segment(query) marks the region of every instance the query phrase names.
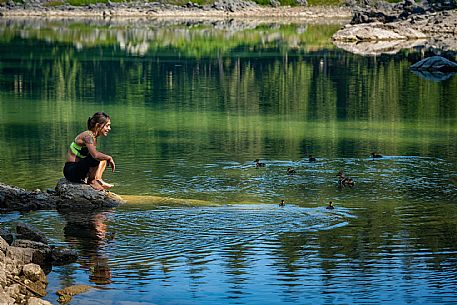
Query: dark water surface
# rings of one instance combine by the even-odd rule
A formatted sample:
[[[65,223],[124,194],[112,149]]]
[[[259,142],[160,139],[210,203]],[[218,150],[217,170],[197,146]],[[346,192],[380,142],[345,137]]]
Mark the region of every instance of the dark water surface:
[[[1,20],[0,28],[0,181],[28,189],[53,187],[61,175],[65,152],[75,135],[84,129],[87,118],[96,111],[105,111],[113,117],[111,135],[99,141],[100,150],[115,156],[117,171],[105,175],[117,194],[151,196],[149,200],[104,211],[64,214],[53,211],[0,214],[0,222],[8,227],[18,220],[29,222],[45,232],[54,243],[75,247],[81,256],[76,264],[52,268],[47,299],[57,304],[55,291],[72,284],[91,284],[100,288],[74,297],[72,304],[456,304],[457,276],[457,80],[455,76],[439,82],[423,79],[409,70],[409,66],[423,57],[420,49],[404,50],[394,55],[363,57],[334,48],[330,39],[340,24],[273,23],[243,20],[184,22],[165,20],[136,21],[96,20]],[[355,188],[338,188],[336,173],[341,170],[356,180]],[[189,205],[160,205],[163,196]],[[255,169],[253,159],[265,161],[267,167]],[[374,161],[368,156],[375,150],[385,156]],[[335,202],[335,210],[325,210],[328,200]],[[317,163],[308,163],[308,155],[317,156]],[[287,167],[293,167],[297,174],[287,175]],[[284,198],[286,207],[277,206]]]

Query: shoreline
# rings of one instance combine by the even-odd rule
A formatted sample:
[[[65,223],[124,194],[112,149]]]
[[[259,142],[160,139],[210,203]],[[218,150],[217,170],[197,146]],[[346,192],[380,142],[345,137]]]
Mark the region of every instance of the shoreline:
[[[18,6],[6,7],[4,6],[0,7],[0,18],[9,17],[73,17],[136,18],[214,18],[218,19],[223,18],[284,18],[315,19],[348,20],[352,17],[352,9],[348,7],[325,6],[299,7],[272,7],[252,6],[232,9],[228,8],[219,9],[207,7],[202,7],[162,6],[155,6],[148,3],[141,5],[109,5],[83,6],[79,7],[73,6],[45,7],[41,5],[32,7]]]

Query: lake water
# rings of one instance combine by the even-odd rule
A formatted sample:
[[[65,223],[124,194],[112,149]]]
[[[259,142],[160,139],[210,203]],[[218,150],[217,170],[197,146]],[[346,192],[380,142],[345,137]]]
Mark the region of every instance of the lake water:
[[[45,232],[54,244],[75,247],[81,256],[76,264],[56,267],[49,273],[48,300],[57,304],[56,290],[74,284],[91,284],[98,288],[74,297],[70,304],[451,304],[457,303],[457,79],[454,75],[443,81],[430,81],[411,72],[409,66],[425,56],[420,48],[374,57],[361,57],[336,48],[329,37],[342,25],[297,21],[273,23],[262,20],[181,21],[177,20],[40,20],[30,19],[0,19],[0,182],[30,189],[52,189],[61,176],[66,148],[94,112],[103,110],[112,116],[112,131],[108,137],[99,140],[99,149],[115,157],[117,172],[105,174],[107,181],[115,184],[114,192],[137,199],[115,209],[62,215],[55,211],[0,214],[0,222],[8,227],[18,220],[29,222]],[[339,188],[336,175],[340,169],[357,182],[354,188]],[[253,160],[259,158],[267,167],[255,168]],[[384,155],[382,159],[370,159],[373,150]],[[334,201],[335,210],[324,209],[329,201]],[[318,158],[316,163],[307,162],[309,154]],[[293,167],[297,173],[288,176],[287,167]],[[277,205],[284,198],[286,207]]]

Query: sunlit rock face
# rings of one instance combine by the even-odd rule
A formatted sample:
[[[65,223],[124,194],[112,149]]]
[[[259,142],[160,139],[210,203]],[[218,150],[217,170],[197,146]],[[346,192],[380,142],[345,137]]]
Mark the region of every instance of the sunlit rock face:
[[[422,39],[427,38],[427,35],[414,29],[399,25],[385,24],[378,22],[374,23],[366,24],[360,24],[352,26],[348,26],[337,32],[333,37],[334,40],[341,41],[382,41],[401,40]]]
[[[11,246],[0,236],[0,304],[30,304],[30,299],[38,296],[42,297],[46,295],[46,289],[48,281],[44,272],[41,267],[37,264],[27,261],[27,253],[34,249]],[[37,298],[42,304],[51,304]]]

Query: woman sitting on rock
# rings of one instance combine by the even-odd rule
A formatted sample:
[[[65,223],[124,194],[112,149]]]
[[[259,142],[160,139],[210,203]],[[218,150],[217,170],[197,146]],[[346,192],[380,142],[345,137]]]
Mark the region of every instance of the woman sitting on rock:
[[[72,182],[82,183],[86,183],[98,190],[110,189],[113,185],[103,181],[102,176],[105,170],[107,163],[111,166],[113,173],[115,169],[115,164],[112,157],[96,150],[97,137],[102,136],[107,136],[111,129],[110,116],[103,112],[98,112],[88,119],[87,124],[88,130],[81,132],[74,140],[71,144],[67,153],[64,169],[64,175],[66,179]]]

